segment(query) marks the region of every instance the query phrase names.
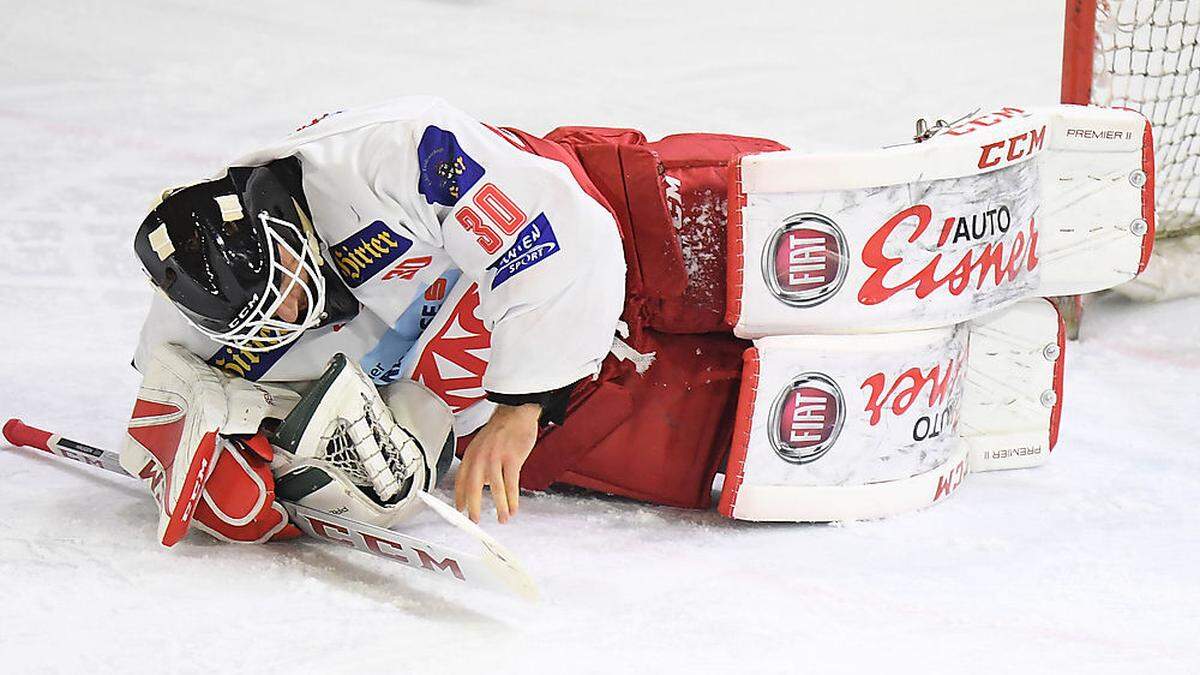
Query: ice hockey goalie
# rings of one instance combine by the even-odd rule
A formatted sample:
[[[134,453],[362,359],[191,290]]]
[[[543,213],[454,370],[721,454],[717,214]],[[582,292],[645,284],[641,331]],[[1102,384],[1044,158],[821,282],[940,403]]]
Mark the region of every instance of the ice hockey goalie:
[[[162,507],[160,534],[168,542],[192,518],[217,533],[253,522],[242,540],[287,536],[287,525],[272,515],[270,491],[295,486],[297,473],[356,487],[343,505],[367,516],[407,490],[430,489],[450,459],[439,444],[438,405],[457,436],[456,504],[478,520],[485,485],[503,522],[517,512],[519,488],[544,489],[559,483],[690,509],[711,506],[714,477],[724,471],[720,510],[731,517],[773,520],[830,520],[884,515],[942,500],[974,469],[1040,464],[1052,447],[1062,398],[1062,339],[1057,315],[1039,296],[1085,292],[1127,281],[1143,266],[1153,231],[1152,168],[1145,121],[1132,112],[1063,106],[1045,110],[1001,109],[948,127],[927,142],[881,151],[824,155],[798,154],[771,140],[715,134],[682,134],[651,142],[634,129],[563,127],[543,137],[480,123],[438,99],[415,97],[320,118],[273,145],[240,157],[207,180],[167,191],[136,233],[134,248],[160,296],[150,310],[135,361],[147,379],[131,424],[130,462],[149,479]],[[146,442],[143,423],[187,399],[185,434]],[[212,475],[265,487],[236,508],[214,507]],[[318,407],[321,380],[338,377],[353,396],[331,395],[329,412],[297,423],[294,411]],[[352,468],[337,468],[336,453],[353,454]],[[430,394],[392,401],[397,389]],[[166,404],[150,394],[164,389],[177,398]]]

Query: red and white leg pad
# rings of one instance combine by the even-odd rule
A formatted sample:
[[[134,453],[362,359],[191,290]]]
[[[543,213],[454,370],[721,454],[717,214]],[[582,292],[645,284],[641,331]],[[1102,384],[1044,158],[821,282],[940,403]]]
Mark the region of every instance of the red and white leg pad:
[[[779,521],[828,521],[882,517],[920,508],[940,501],[955,491],[970,470],[1016,468],[1044,462],[1054,441],[1061,402],[1063,327],[1052,304],[1033,298],[971,324],[889,334],[829,336],[783,336],[760,338],[746,353],[734,437],[719,507],[722,514],[737,519]]]
[[[966,474],[966,449],[957,436],[966,370],[968,332],[965,326],[883,335],[766,337],[746,352],[734,439],[718,511],[727,516],[746,520],[829,521],[880,517],[919,508],[950,495]]]
[[[809,154],[790,151],[743,156],[731,167],[727,320],[739,337],[905,331],[950,325],[972,319],[1029,297],[1079,294],[1106,289],[1132,279],[1146,266],[1154,236],[1152,143],[1149,123],[1137,112],[1092,107],[1060,106],[1034,110],[1006,108],[959,123],[926,142],[873,151]]]

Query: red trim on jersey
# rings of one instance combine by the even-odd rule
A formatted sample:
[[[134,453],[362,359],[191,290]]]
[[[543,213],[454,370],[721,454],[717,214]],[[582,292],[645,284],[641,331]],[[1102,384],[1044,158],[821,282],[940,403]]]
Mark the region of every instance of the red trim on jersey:
[[[509,143],[515,148],[527,152],[533,152],[526,146],[522,145],[519,138],[509,134],[504,129],[495,127],[489,124],[484,123],[484,126],[502,138]]]

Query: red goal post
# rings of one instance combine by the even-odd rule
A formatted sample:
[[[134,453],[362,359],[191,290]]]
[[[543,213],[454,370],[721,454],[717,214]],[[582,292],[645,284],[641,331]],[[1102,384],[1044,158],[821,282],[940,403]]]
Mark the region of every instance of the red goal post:
[[[1156,250],[1144,286],[1143,299],[1157,299],[1195,293],[1200,257],[1200,0],[1066,0],[1061,88],[1061,102],[1136,109],[1148,118],[1153,126],[1155,157]],[[1079,297],[1055,299],[1075,338],[1082,308]]]
[[[1066,7],[1061,92],[1062,103],[1091,104],[1136,109],[1152,122],[1155,139],[1158,240],[1200,233],[1200,0],[1067,0]]]
[[[1061,88],[1061,103],[1085,105],[1091,103],[1091,95],[1095,49],[1097,0],[1067,0],[1064,34],[1064,43]]]

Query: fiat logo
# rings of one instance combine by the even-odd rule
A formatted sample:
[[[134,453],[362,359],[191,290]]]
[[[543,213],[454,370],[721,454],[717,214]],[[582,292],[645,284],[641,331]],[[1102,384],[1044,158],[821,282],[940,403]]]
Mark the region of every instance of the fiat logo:
[[[817,213],[801,213],[792,216],[771,236],[764,251],[762,262],[763,275],[771,293],[785,304],[796,307],[811,307],[823,303],[837,292],[845,280],[848,267],[847,244],[841,229],[829,218]]]
[[[771,445],[780,458],[790,463],[805,464],[820,459],[834,444],[843,426],[845,405],[842,393],[835,381],[823,373],[809,372],[796,377],[776,398],[770,410],[769,431]]]

